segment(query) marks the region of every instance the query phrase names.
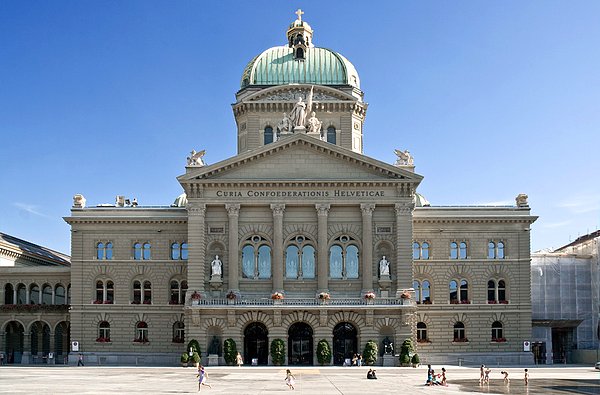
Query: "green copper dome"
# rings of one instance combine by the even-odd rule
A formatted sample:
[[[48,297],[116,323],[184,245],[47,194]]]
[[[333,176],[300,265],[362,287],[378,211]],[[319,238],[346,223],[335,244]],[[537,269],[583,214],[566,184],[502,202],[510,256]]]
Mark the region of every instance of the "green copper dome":
[[[250,61],[244,71],[241,81],[241,88],[253,85],[282,85],[295,83],[302,84],[329,85],[350,85],[360,89],[360,81],[355,68],[345,57],[329,49],[313,47],[307,48],[305,58],[301,60],[294,59],[294,50],[286,46],[277,46],[267,50]]]

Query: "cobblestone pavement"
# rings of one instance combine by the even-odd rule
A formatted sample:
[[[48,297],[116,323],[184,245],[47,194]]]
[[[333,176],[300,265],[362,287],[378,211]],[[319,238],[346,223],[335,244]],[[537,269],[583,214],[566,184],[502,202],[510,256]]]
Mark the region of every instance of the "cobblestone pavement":
[[[492,368],[490,384],[482,386],[478,383],[479,368],[446,366],[449,386],[424,387],[427,371],[425,365],[418,368],[376,368],[378,380],[366,380],[367,367],[290,367],[296,378],[296,388],[293,394],[333,394],[358,395],[442,393],[446,394],[469,393],[514,394],[600,394],[600,373],[589,367],[570,367],[530,368],[530,384],[525,388],[523,381],[523,368]],[[0,394],[189,394],[198,392],[195,368],[153,367],[51,367],[47,366],[33,367],[0,366]],[[211,388],[203,387],[201,392],[207,394],[278,394],[291,393],[284,381],[286,367],[207,367]],[[500,370],[507,370],[511,379],[510,385],[505,385],[500,374]],[[441,366],[433,366],[437,371],[441,370]]]

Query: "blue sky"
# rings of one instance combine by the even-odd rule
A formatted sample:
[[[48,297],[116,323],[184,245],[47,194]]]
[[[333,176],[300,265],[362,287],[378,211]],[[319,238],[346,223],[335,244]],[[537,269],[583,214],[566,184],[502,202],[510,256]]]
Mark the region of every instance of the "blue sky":
[[[142,205],[169,205],[182,190],[175,178],[184,172],[185,158],[191,149],[206,149],[206,161],[211,164],[236,154],[235,125],[231,109],[244,67],[250,59],[268,47],[285,44],[285,30],[299,7],[305,11],[304,19],[314,28],[314,44],[341,52],[356,66],[369,108],[364,129],[364,154],[391,163],[396,159],[392,148],[409,149],[415,158],[416,170],[425,177],[419,191],[435,205],[512,204],[517,193],[528,193],[532,213],[541,217],[533,226],[532,249],[558,247],[600,226],[600,185],[598,181],[600,137],[600,1],[380,1],[376,2],[352,1],[20,1],[0,1],[0,133],[3,143],[0,158],[0,231],[69,253],[70,231],[62,217],[69,214],[73,194],[82,193],[90,205],[113,202],[115,194],[137,197]]]

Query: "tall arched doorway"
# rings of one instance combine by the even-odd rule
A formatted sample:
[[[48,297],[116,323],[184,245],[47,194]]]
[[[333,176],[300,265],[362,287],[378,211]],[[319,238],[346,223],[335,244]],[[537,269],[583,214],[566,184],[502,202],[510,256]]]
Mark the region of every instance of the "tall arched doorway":
[[[358,350],[357,332],[356,328],[351,324],[346,322],[342,322],[335,326],[333,333],[333,359],[334,365],[343,365],[345,360],[352,357]]]
[[[12,321],[7,324],[5,331],[5,349],[7,354],[6,358],[6,362],[10,364],[20,364],[22,359],[24,340],[24,328],[22,324],[16,321]]]
[[[54,346],[55,358],[55,364],[65,364],[67,360],[69,350],[70,340],[69,336],[70,334],[69,327],[69,323],[66,321],[62,321],[56,325],[55,332]]]
[[[309,324],[301,322],[292,324],[288,331],[288,365],[313,365],[313,331]]]
[[[48,325],[44,322],[40,321],[35,321],[31,327],[30,335],[31,347],[31,352],[32,358],[34,362],[39,358],[40,362],[42,356],[47,356],[50,350],[50,329]]]
[[[254,358],[256,358],[258,365],[268,365],[268,331],[264,324],[255,322],[248,325],[244,331],[244,363],[247,365],[251,365]]]

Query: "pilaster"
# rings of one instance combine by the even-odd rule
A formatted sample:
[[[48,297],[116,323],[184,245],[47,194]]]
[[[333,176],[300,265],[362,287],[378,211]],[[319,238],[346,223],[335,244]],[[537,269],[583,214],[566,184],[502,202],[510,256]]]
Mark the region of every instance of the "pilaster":
[[[403,289],[407,289],[412,287],[413,275],[412,246],[413,228],[412,215],[414,208],[414,203],[411,201],[404,202],[395,204],[396,220],[396,271],[397,275],[396,279],[397,283],[396,297],[399,297]]]
[[[372,221],[372,216],[375,209],[375,204],[371,203],[362,203],[360,206],[362,214],[362,240],[363,244],[362,249],[363,249],[362,256],[362,272],[363,284],[362,282],[363,293],[368,292],[373,290],[373,260],[372,256],[373,252],[373,238],[372,234],[373,230]]]
[[[205,274],[205,216],[206,208],[205,204],[192,203],[188,203],[187,207],[188,215],[188,262],[187,266],[188,270],[188,286],[190,290],[204,292]]]
[[[328,253],[327,244],[328,215],[330,208],[330,204],[316,204],[315,207],[317,212],[318,226],[318,238],[317,243],[318,247],[317,252],[317,286],[318,288],[317,293],[324,292],[328,292]]]
[[[285,204],[271,204],[270,206],[273,216],[273,267],[272,265],[273,273],[273,288],[274,292],[283,292],[283,267],[284,263],[283,252],[283,217],[285,209]]]
[[[230,291],[239,292],[239,265],[238,258],[239,252],[238,229],[240,204],[226,204],[225,207],[228,213],[228,253],[228,263],[229,265],[228,270],[229,276],[228,280]]]

